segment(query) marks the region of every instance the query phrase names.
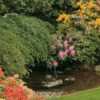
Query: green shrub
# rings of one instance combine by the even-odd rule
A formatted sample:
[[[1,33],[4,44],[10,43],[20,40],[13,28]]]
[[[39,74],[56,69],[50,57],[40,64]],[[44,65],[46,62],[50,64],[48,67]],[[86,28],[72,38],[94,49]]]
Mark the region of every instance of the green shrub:
[[[8,14],[7,18],[1,18],[0,21],[0,65],[5,66],[12,66],[8,68],[5,67],[5,68],[9,74],[9,71],[11,74],[16,73],[25,74],[26,72],[26,65],[32,66],[36,63],[34,62],[41,62],[39,61],[46,62],[48,60],[49,56],[49,47],[53,42],[52,38],[51,37],[50,32],[52,29],[52,25],[46,22],[44,22],[36,18],[32,17],[26,17],[22,16],[14,17],[15,16],[11,17],[10,18]]]
[[[7,9],[5,3],[4,5],[3,0],[0,0],[0,15],[3,14],[7,13]]]
[[[47,20],[47,19],[51,21],[52,19],[54,22],[54,18],[59,15],[59,13],[63,12],[67,12],[70,13],[76,9],[77,8],[75,3],[76,3],[77,0],[2,0],[0,5],[1,5],[0,15],[1,13],[2,15],[6,13],[17,13],[21,14],[32,15],[42,18],[43,20]]]
[[[26,2],[26,0],[1,0],[4,2],[2,2],[6,7],[8,11],[8,13],[14,13],[12,12],[21,13],[25,12]]]
[[[26,73],[26,69],[24,68],[25,64],[25,58],[20,49],[21,45],[21,44],[17,38],[16,34],[15,34],[10,31],[3,29],[1,29],[0,32],[0,65],[5,66],[5,70],[8,71],[6,72],[12,74],[17,73],[24,74]],[[17,67],[14,67],[15,66]]]
[[[63,24],[59,24],[57,32],[58,36],[61,36],[61,34],[65,34],[70,36],[73,37],[76,42],[76,49],[77,55],[75,60],[74,58],[75,62],[79,63],[78,62],[85,64],[89,64],[91,65],[96,63],[99,62],[100,58],[100,46],[99,48],[100,40],[100,29],[96,29],[92,28],[88,29],[87,25],[86,27],[87,23],[84,23],[78,20],[76,20],[76,22],[71,19],[72,20]]]

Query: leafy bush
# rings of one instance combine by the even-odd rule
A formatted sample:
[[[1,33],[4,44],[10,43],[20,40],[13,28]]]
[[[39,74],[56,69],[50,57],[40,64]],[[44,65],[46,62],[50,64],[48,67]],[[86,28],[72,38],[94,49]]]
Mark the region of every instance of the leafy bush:
[[[0,15],[3,14],[7,13],[7,9],[5,3],[4,5],[3,0],[0,0]]]
[[[49,47],[53,42],[53,41],[50,34],[50,30],[52,30],[52,27],[53,26],[46,22],[44,22],[36,18],[26,17],[23,16],[15,17],[8,16],[7,18],[1,18],[0,21],[0,65],[5,66],[9,66],[4,68],[7,72],[8,73],[12,74],[17,73],[22,74],[22,75],[26,73],[26,69],[25,66],[27,65],[32,66],[36,63],[34,62],[41,62],[39,61],[46,62],[48,60],[49,56]]]
[[[57,20],[59,23],[57,33],[59,35],[64,34],[69,35],[74,38],[75,41],[77,41],[76,52],[77,52],[76,61],[78,62],[90,64],[90,65],[99,62],[100,58],[100,50],[99,46],[100,42],[100,12],[99,14],[100,9],[98,4],[94,1],[92,0],[88,2],[84,3],[80,0],[77,4],[80,8],[75,14],[61,14],[57,19]]]
[[[54,18],[60,14],[58,13],[64,12],[68,12],[70,13],[78,7],[74,6],[77,5],[74,3],[78,0],[42,0],[44,1],[38,0],[2,0],[1,3],[1,7],[0,14],[11,13],[17,13],[22,14],[33,15],[39,17],[40,17],[45,20],[46,19],[51,20],[55,20],[52,18]],[[50,18],[52,19],[49,19]]]

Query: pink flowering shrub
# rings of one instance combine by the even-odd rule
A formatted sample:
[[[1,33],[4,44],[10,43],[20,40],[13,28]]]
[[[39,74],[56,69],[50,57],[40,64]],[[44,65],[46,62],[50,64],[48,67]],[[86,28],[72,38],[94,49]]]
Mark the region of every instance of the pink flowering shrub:
[[[52,66],[57,67],[58,66],[60,62],[66,61],[67,59],[71,59],[70,60],[76,56],[76,52],[75,47],[76,47],[74,39],[70,36],[66,35],[63,34],[60,38],[61,39],[57,38],[55,41],[55,44],[50,47],[50,51],[53,58],[51,62],[52,62]]]

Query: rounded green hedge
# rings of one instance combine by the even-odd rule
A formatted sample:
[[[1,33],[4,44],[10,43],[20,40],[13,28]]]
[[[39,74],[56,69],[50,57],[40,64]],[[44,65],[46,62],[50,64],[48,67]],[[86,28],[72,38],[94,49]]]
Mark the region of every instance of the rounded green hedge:
[[[52,29],[52,25],[46,22],[44,22],[36,18],[32,17],[18,16],[16,17],[6,16],[6,18],[0,18],[0,64],[1,66],[5,66],[4,68],[6,69],[7,73],[13,74],[16,73],[23,74],[21,75],[26,74],[27,71],[25,70],[28,69],[24,66],[28,65],[32,65],[31,66],[35,64],[35,62],[41,62],[39,61],[46,62],[48,60],[49,56],[49,47],[53,42],[52,38],[51,37],[50,32]]]

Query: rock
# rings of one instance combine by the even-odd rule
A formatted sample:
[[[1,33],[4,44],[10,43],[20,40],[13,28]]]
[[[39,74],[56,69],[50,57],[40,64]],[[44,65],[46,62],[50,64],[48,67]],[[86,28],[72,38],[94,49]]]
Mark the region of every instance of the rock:
[[[3,18],[6,18],[12,16],[18,16],[18,14],[16,13],[8,13],[4,15]]]
[[[56,87],[64,85],[72,84],[75,80],[75,78],[71,77],[70,78],[60,79],[47,82],[45,82],[34,84],[34,87],[37,88],[49,88]],[[51,76],[50,77],[51,79]]]
[[[100,65],[96,65],[98,66],[95,66],[95,71],[96,71],[100,72]]]
[[[59,79],[60,80],[58,80],[44,84],[43,87],[49,88],[52,87],[58,86],[64,83],[63,82],[63,81]]]
[[[46,77],[45,77],[47,82],[53,81],[54,80],[52,75],[46,75]]]
[[[75,78],[73,77],[71,78],[65,78],[64,81],[68,81],[66,82],[71,81],[73,81],[71,82],[75,81]]]
[[[48,82],[50,83],[46,83],[42,86],[48,88],[60,86],[65,84],[66,85],[74,82],[75,80],[75,78],[73,77],[69,77],[71,78],[59,79],[54,81]]]

